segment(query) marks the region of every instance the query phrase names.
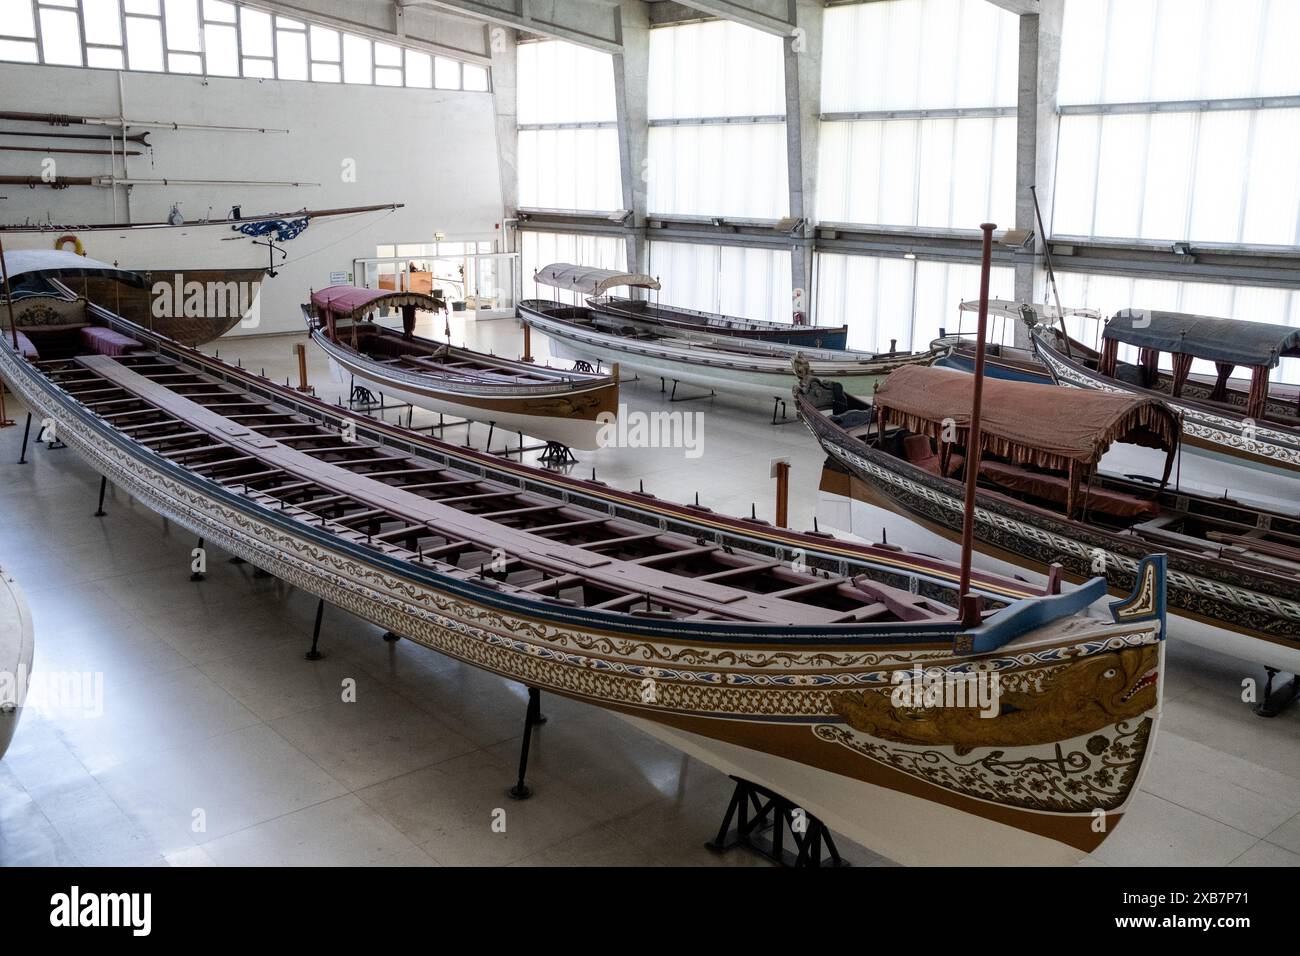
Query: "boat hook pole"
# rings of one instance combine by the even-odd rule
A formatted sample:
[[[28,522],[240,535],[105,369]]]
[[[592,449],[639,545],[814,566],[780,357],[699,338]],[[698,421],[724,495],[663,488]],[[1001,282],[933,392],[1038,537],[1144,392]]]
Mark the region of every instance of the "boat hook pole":
[[[959,609],[961,626],[969,628],[978,625],[980,621],[979,597],[970,594],[971,570],[975,517],[976,488],[981,456],[981,410],[985,368],[987,324],[989,301],[992,238],[996,225],[991,223],[985,223],[980,226],[983,233],[976,353],[974,369],[974,384],[966,450],[965,492],[962,535],[959,592]]]
[[[1071,357],[1070,338],[1059,296],[1059,290],[1057,286],[1049,239],[1045,232],[1040,209],[1036,193],[1036,185],[1030,185],[1029,189],[1033,200],[1039,236],[1043,244],[1045,265],[1047,277],[1051,286],[1057,310],[1057,319],[1064,337],[1064,349],[1067,357]]]

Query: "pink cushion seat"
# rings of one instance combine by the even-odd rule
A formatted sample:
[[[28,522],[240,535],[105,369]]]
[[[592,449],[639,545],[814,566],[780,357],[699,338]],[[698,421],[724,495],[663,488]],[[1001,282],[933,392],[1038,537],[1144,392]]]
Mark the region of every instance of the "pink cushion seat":
[[[18,353],[21,357],[35,361],[39,360],[39,355],[38,351],[32,342],[23,332],[19,331],[16,336],[18,349]]]
[[[107,328],[95,326],[81,328],[80,332],[82,345],[94,353],[112,356],[124,355],[129,351],[143,347],[140,342],[123,334]]]

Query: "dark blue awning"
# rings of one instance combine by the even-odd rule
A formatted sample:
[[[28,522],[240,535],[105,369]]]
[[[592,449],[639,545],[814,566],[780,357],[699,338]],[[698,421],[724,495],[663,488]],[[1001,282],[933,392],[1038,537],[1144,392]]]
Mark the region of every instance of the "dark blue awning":
[[[1300,329],[1283,325],[1171,312],[1126,309],[1119,312],[1108,322],[1104,331],[1104,338],[1135,346],[1188,355],[1201,359],[1237,365],[1275,367],[1283,356],[1300,356]]]

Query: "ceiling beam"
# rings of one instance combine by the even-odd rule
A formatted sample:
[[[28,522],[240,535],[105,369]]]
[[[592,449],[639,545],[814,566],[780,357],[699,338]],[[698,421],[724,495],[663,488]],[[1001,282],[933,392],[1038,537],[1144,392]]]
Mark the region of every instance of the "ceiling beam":
[[[736,22],[774,35],[789,36],[796,25],[795,0],[686,0],[681,5],[711,16]]]
[[[595,0],[397,0],[398,5],[407,9],[417,7],[439,8],[473,16],[492,23],[551,38],[564,40],[609,53],[618,53],[622,47],[622,33],[619,7]]]
[[[988,0],[993,4],[1017,15],[1035,15],[1041,12],[1041,0]]]
[[[406,12],[400,4],[375,1],[362,3],[339,0],[247,0],[249,6],[315,23],[384,42],[399,44],[415,49],[470,61],[487,66],[490,62],[486,22],[431,8]]]

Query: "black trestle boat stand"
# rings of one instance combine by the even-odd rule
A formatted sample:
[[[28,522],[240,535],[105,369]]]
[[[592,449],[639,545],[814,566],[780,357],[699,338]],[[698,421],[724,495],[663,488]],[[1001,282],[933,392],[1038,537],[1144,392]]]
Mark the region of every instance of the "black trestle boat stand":
[[[760,785],[732,776],[736,785],[718,834],[706,847],[718,855],[741,844],[780,865],[788,867],[847,867],[849,863],[840,857],[829,829],[818,819],[782,796]],[[731,835],[733,818],[735,822],[735,834]],[[787,849],[787,835],[792,848]]]

